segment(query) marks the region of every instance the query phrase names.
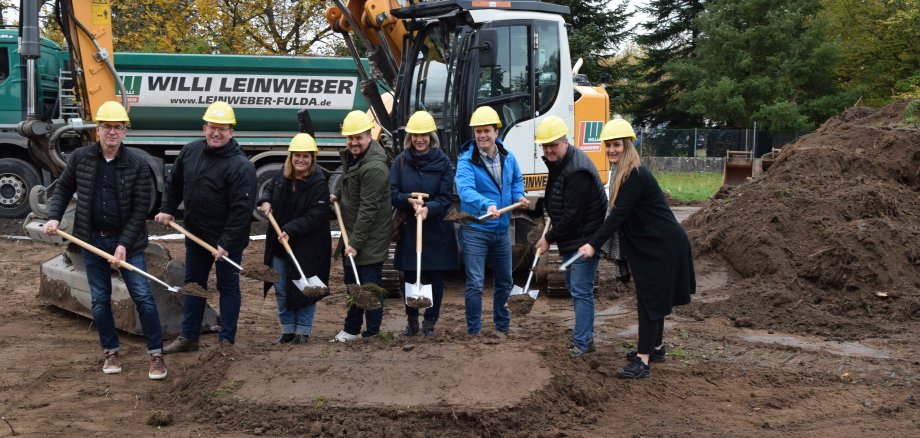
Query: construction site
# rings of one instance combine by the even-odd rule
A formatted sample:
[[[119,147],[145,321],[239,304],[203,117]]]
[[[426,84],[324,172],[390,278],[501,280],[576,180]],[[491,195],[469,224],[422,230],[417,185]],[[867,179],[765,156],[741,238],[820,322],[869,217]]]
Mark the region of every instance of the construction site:
[[[283,436],[430,437],[505,436],[913,436],[920,428],[920,127],[905,120],[909,100],[878,109],[854,107],[783,149],[767,172],[739,185],[723,189],[682,223],[691,238],[698,288],[691,304],[679,307],[665,321],[666,362],[654,365],[651,379],[624,382],[613,375],[636,338],[635,291],[614,280],[612,264],[601,262],[596,300],[596,353],[575,361],[564,350],[573,326],[571,300],[540,296],[529,315],[513,315],[510,334],[484,329],[480,337],[468,337],[463,318],[463,275],[449,276],[436,337],[398,337],[405,322],[402,298],[386,300],[382,335],[347,344],[328,342],[341,328],[345,305],[341,260],[332,261],[331,295],[319,301],[313,333],[307,345],[271,345],[277,331],[276,301],[262,298],[262,283],[244,277],[239,336],[233,350],[217,350],[215,335],[203,334],[200,352],[167,356],[169,379],[159,382],[147,380],[144,338],[122,334],[124,373],[113,376],[99,373],[102,357],[91,320],[59,309],[40,297],[39,264],[59,255],[64,248],[21,238],[21,222],[4,220],[2,247],[4,305],[0,309],[0,436]],[[243,259],[261,260],[264,242],[253,240]],[[181,240],[155,241],[175,257],[183,252]],[[151,223],[151,235],[170,232]],[[263,224],[253,226],[253,235],[264,232]]]

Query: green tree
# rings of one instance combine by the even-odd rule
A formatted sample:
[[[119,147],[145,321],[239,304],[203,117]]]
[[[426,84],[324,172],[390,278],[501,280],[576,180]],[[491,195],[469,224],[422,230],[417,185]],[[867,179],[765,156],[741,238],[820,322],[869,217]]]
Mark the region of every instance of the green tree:
[[[825,39],[825,22],[818,14],[820,7],[819,0],[717,0],[708,4],[694,22],[698,30],[693,57],[666,64],[665,69],[677,82],[689,84],[689,88],[676,94],[676,107],[690,114],[702,117],[711,125],[733,127],[749,127],[754,121],[767,130],[803,130],[812,128],[856,100],[852,94],[843,93],[834,86],[833,68],[837,58],[837,47]]]
[[[700,0],[652,0],[641,10],[650,17],[648,21],[640,24],[642,33],[635,38],[641,50],[640,60],[636,76],[641,78],[640,98],[630,111],[634,116],[634,123],[638,125],[657,125],[664,124],[676,128],[701,126],[702,116],[691,114],[674,104],[674,97],[679,91],[686,90],[687,85],[679,82],[665,70],[665,65],[671,62],[688,59],[693,55],[696,30],[693,25],[693,20],[703,9],[704,2]]]
[[[860,92],[862,103],[878,106],[886,104],[896,97],[920,97],[920,16],[920,3],[915,0],[887,0],[867,1],[845,0],[822,0],[824,15],[828,21],[827,32],[829,38],[840,46],[840,57],[835,69],[840,86]]]
[[[111,3],[114,47],[116,51],[125,52],[195,53],[209,53],[209,47],[197,24],[198,14],[195,0],[135,0],[128,2],[115,2]]]

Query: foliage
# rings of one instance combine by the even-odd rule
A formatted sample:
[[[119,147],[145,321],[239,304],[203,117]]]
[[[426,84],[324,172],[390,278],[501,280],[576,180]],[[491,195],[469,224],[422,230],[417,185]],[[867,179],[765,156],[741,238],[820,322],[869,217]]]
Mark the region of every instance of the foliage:
[[[920,7],[920,3],[915,0],[890,0],[868,1],[840,0],[822,0],[823,16],[828,20],[827,37],[840,45],[840,60],[835,69],[841,86],[859,91],[865,104],[879,106],[889,103],[894,97],[920,97]]]
[[[721,186],[723,177],[721,172],[655,172],[654,175],[661,188],[670,198],[680,202],[701,202],[707,200],[717,192]]]
[[[212,392],[203,394],[203,400],[208,403],[216,403],[234,392],[242,386],[242,382],[240,381],[229,380],[222,383],[221,386]]]
[[[693,25],[693,20],[703,9],[704,2],[700,0],[652,0],[641,10],[651,19],[639,25],[643,33],[636,37],[636,42],[641,47],[642,55],[635,76],[641,77],[642,86],[640,98],[631,109],[637,125],[654,126],[664,124],[674,128],[702,126],[702,118],[697,115],[692,115],[672,103],[677,92],[687,88],[688,84],[680,83],[671,75],[667,74],[664,68],[667,63],[690,58],[694,50],[694,40],[697,32]]]
[[[694,22],[699,31],[694,57],[669,63],[664,68],[679,81],[692,84],[688,90],[676,93],[677,104],[680,109],[707,119],[713,126],[744,127],[755,121],[768,130],[808,130],[855,100],[852,94],[843,93],[833,86],[833,67],[836,60],[836,46],[826,41],[824,21],[818,16],[819,0],[782,0],[778,1],[756,0],[718,0],[709,4]]]

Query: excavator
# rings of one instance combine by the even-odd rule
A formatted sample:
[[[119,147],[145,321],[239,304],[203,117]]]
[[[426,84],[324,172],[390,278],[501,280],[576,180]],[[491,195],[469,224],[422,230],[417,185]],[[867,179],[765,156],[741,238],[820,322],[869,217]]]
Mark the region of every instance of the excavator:
[[[598,136],[610,113],[609,97],[603,87],[590,85],[584,75],[577,74],[582,61],[571,62],[564,15],[569,13],[568,7],[536,1],[439,0],[435,1],[363,0],[334,0],[324,15],[332,30],[340,35],[359,69],[363,86],[362,90],[380,127],[380,143],[397,149],[401,145],[407,120],[415,111],[425,110],[435,118],[443,150],[456,161],[460,148],[472,135],[468,122],[473,110],[486,104],[496,110],[503,122],[499,137],[520,163],[532,209],[528,211],[515,210],[511,223],[513,258],[519,268],[529,268],[532,255],[532,231],[543,227],[542,201],[547,180],[547,170],[541,158],[543,150],[534,142],[536,127],[543,118],[556,114],[567,122],[574,145],[589,154],[606,184],[609,166]],[[564,293],[561,278],[538,278],[538,286]],[[365,55],[370,62],[371,70],[363,70],[361,60]]]

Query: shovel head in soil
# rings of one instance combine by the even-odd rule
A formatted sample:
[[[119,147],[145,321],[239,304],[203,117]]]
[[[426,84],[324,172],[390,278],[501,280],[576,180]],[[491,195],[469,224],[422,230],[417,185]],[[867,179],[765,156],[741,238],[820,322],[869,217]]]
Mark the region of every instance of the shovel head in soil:
[[[422,284],[418,282],[416,283],[405,283],[405,302],[407,306],[419,309],[430,308],[433,304],[433,296],[431,284]]]

